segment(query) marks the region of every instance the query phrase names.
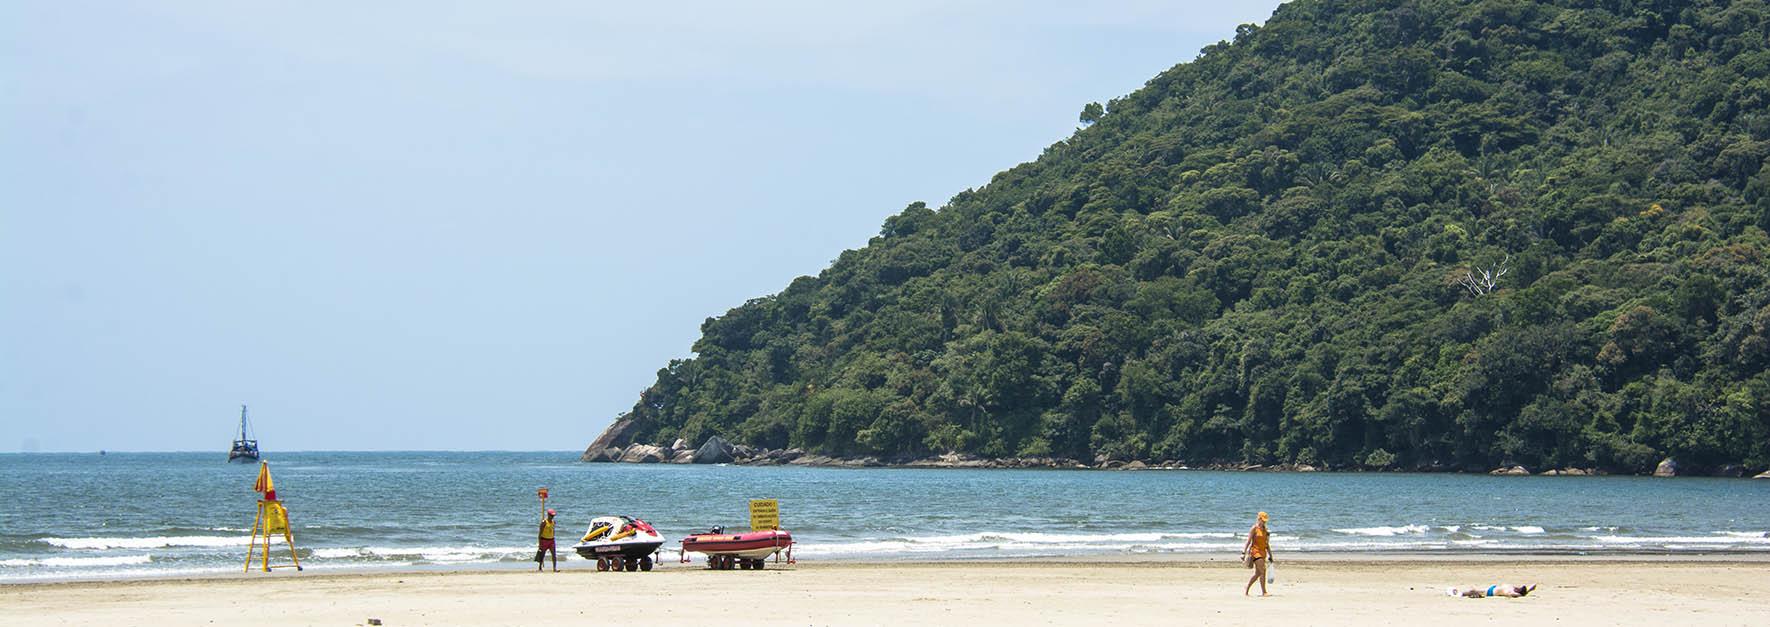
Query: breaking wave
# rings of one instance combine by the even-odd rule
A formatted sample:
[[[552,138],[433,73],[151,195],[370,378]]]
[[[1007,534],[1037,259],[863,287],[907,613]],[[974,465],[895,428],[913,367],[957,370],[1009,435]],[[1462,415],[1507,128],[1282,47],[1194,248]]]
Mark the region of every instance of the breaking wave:
[[[35,559],[14,559],[0,560],[0,567],[41,567],[64,568],[92,567],[137,565],[150,563],[151,559],[149,555],[132,555],[128,556],[92,557],[54,557]]]

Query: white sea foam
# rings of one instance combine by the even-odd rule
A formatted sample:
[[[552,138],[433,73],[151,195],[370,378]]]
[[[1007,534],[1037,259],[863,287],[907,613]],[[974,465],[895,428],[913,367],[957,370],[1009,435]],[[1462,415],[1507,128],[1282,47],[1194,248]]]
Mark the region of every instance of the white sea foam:
[[[184,568],[175,569],[141,568],[58,569],[50,570],[34,570],[15,572],[0,571],[0,582],[13,583],[28,582],[83,580],[111,580],[146,577],[186,576],[221,573],[240,573],[240,567],[237,563],[229,567]]]
[[[1509,531],[1522,534],[1541,534],[1546,532],[1545,528],[1538,526],[1510,526],[1488,525],[1479,524],[1469,526],[1473,529],[1488,531]]]
[[[1403,535],[1423,534],[1430,529],[1424,525],[1407,525],[1405,526],[1384,526],[1357,528],[1333,529],[1339,533],[1352,535],[1385,537]]]
[[[1021,553],[1027,552],[1058,553],[1069,551],[1098,552],[1126,551],[1232,550],[1240,544],[1220,542],[1199,542],[1203,540],[1235,540],[1239,534],[1224,532],[1081,534],[1063,534],[1028,532],[984,532],[973,534],[890,538],[844,542],[802,542],[798,550],[809,555],[916,555],[947,552],[960,553],[972,552]]]
[[[1654,545],[1669,544],[1692,545],[1738,545],[1742,544],[1757,545],[1770,545],[1770,537],[1757,537],[1722,535],[1698,536],[1628,536],[1606,535],[1604,536],[1593,536],[1589,538],[1603,544],[1620,545]]]
[[[250,543],[251,536],[163,536],[136,538],[114,537],[62,538],[53,537],[39,539],[40,542],[63,548],[94,550],[117,549],[148,549],[182,547],[243,547]],[[276,536],[272,541],[279,543],[283,540]]]
[[[67,568],[117,566],[137,565],[150,563],[151,559],[149,555],[132,555],[128,556],[84,557],[52,557],[36,559],[14,559],[0,560],[0,567],[44,567]]]
[[[1064,534],[1033,532],[984,532],[969,534],[894,538],[882,540],[909,545],[934,547],[975,544],[997,545],[1003,543],[1046,544],[1061,544],[1065,545],[1140,542],[1158,542],[1170,540],[1207,539],[1235,539],[1239,534],[1227,532],[1204,532],[1170,533],[1157,532],[1105,534]]]
[[[1238,534],[1227,532],[1205,532],[1171,533],[1153,532],[1145,533],[1095,534],[1009,533],[992,532],[979,534],[984,539],[1002,539],[1014,542],[1037,544],[1104,543],[1135,542],[1157,542],[1167,540],[1206,539],[1234,539]]]
[[[485,547],[460,546],[456,547],[327,547],[323,549],[313,549],[313,556],[322,560],[395,560],[451,561],[495,561],[531,553],[534,547]]]

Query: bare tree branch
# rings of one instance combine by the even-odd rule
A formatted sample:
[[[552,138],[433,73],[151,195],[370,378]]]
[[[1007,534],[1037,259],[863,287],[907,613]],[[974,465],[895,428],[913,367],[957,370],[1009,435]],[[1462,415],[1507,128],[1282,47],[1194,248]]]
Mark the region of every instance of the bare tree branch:
[[[1492,268],[1482,268],[1477,266],[1472,270],[1466,271],[1463,277],[1457,281],[1476,298],[1491,293],[1499,288],[1500,279],[1509,272],[1510,254],[1497,266]]]

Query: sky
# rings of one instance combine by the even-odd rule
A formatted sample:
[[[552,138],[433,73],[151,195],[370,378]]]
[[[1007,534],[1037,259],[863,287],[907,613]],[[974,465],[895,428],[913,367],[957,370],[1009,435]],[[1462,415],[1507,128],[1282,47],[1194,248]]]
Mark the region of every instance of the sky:
[[[702,321],[823,269],[844,249],[863,247],[885,219],[915,200],[938,206],[1073,133],[1083,104],[1122,96],[1245,23],[1263,22],[1277,1],[1067,2],[1032,0],[653,2],[302,2],[17,0],[0,4],[0,451],[224,451],[246,403],[263,450],[581,450],[673,359],[688,357]]]

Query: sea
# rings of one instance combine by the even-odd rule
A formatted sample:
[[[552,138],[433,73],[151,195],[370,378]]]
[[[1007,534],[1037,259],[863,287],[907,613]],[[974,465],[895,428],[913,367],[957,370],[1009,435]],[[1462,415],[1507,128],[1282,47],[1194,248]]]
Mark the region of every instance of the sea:
[[[564,567],[578,558],[567,548],[594,516],[617,514],[642,518],[672,539],[713,528],[746,529],[750,499],[777,499],[783,528],[794,532],[796,560],[964,560],[1022,558],[1235,557],[1258,510],[1269,512],[1274,552],[1428,555],[1535,554],[1620,555],[1680,554],[1740,555],[1770,552],[1770,481],[1710,478],[1584,477],[1501,477],[1451,474],[1222,472],[1186,470],[1135,471],[766,467],[579,463],[574,452],[295,452],[266,454],[278,494],[288,509],[298,558],[308,571],[393,569],[530,567],[541,506],[535,491],[546,486],[558,515]],[[173,577],[241,572],[256,511],[256,464],[227,464],[219,453],[87,453],[83,454],[0,454],[0,582]],[[665,551],[662,568],[679,567],[675,551]],[[272,556],[286,560],[287,549],[278,538]]]

